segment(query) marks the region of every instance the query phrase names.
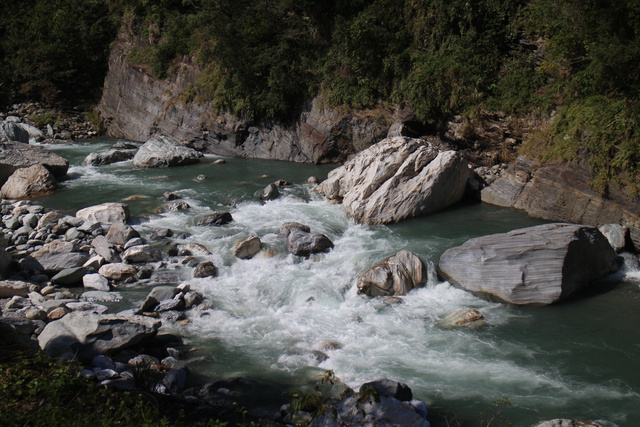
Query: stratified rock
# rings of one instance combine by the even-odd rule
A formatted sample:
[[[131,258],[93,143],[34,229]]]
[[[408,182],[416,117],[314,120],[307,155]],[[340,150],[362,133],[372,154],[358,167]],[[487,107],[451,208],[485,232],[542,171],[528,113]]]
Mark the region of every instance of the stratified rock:
[[[57,182],[51,173],[43,166],[39,164],[16,170],[7,180],[2,186],[0,193],[0,197],[11,199],[27,199],[45,195],[51,193],[57,189]]]
[[[159,136],[150,139],[140,148],[133,159],[133,165],[139,167],[162,167],[186,165],[198,162],[202,154],[195,150],[179,144],[176,140],[166,136]]]
[[[137,269],[133,266],[127,264],[119,263],[113,263],[104,265],[99,269],[98,273],[108,279],[120,281],[136,275]]]
[[[140,245],[131,247],[124,252],[122,256],[125,262],[134,263],[142,263],[153,262],[162,260],[162,254],[159,250],[152,246],[148,245]]]
[[[194,272],[194,278],[214,277],[217,276],[218,271],[216,266],[210,261],[205,261],[200,263],[195,267]]]
[[[396,137],[386,139],[361,152],[342,166],[330,172],[328,177],[316,190],[331,200],[342,201],[346,213],[360,223],[376,225],[397,222],[404,219],[437,212],[457,202],[464,196],[468,179],[472,178],[474,172],[458,153],[453,151],[439,151],[435,145],[422,140],[403,137]]]
[[[358,292],[374,297],[379,296],[404,295],[413,289],[424,286],[426,282],[426,269],[422,260],[415,254],[407,250],[402,250],[397,254],[384,260],[379,264],[366,271],[359,277],[357,282]]]
[[[542,165],[531,159],[521,156],[503,175],[492,184],[481,191],[481,200],[486,203],[523,210],[533,217],[549,220],[598,226],[614,223],[629,227],[631,239],[636,248],[640,248],[640,202],[611,187],[607,199],[594,190],[591,184],[594,177],[585,169],[581,169],[571,165],[560,165],[556,164]]]
[[[477,309],[460,309],[442,319],[441,326],[444,328],[456,328],[463,327],[471,329],[476,329],[485,325],[484,317]]]
[[[137,344],[146,338],[154,336],[161,325],[161,321],[141,316],[130,316],[124,317],[117,315],[100,315],[87,311],[75,311],[68,314],[59,320],[49,323],[38,337],[39,347],[52,357],[57,357],[67,353],[76,354],[81,361],[87,361],[99,354],[111,354],[117,351]]]
[[[310,227],[306,225],[296,222],[286,222],[281,225],[279,232],[279,236],[284,237],[288,237],[291,232],[295,230],[307,233],[310,233]]]
[[[14,142],[0,143],[0,183],[4,183],[17,169],[31,166],[39,164],[47,168],[54,176],[57,179],[63,178],[66,174],[69,166],[69,162],[60,156],[42,147]]]
[[[111,164],[128,160],[132,159],[135,155],[135,151],[131,150],[126,150],[114,149],[112,148],[106,151],[90,153],[84,160],[82,164],[84,166],[99,166]]]
[[[126,223],[130,217],[129,208],[127,204],[121,203],[114,203],[112,202],[88,207],[80,210],[76,213],[76,217],[85,221],[91,221],[109,225],[122,222]]]
[[[329,252],[334,247],[333,243],[326,235],[320,234],[312,234],[294,230],[289,233],[288,240],[287,239],[289,252],[296,255],[308,257],[312,254],[324,252]]]
[[[11,298],[15,296],[27,297],[30,291],[29,288],[29,283],[19,281],[8,280],[4,281],[0,281],[0,298]]]
[[[209,214],[205,216],[198,221],[197,225],[224,225],[229,223],[233,221],[232,215],[228,212],[223,212],[221,213],[217,213]]]
[[[234,254],[237,258],[244,259],[251,259],[262,249],[262,245],[260,240],[257,236],[253,236],[246,239],[240,240],[235,243],[233,248]]]
[[[595,228],[581,225],[556,223],[537,226],[494,235],[471,239],[461,246],[447,250],[440,258],[438,271],[442,278],[454,285],[482,296],[519,305],[541,305],[553,303],[565,298],[617,269],[617,255],[603,235]]]

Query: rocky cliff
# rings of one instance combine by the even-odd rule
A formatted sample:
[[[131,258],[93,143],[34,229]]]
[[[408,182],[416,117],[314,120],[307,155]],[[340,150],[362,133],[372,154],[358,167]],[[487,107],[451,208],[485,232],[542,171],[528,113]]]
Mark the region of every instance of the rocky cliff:
[[[621,192],[613,192],[606,198],[594,191],[590,184],[593,178],[586,169],[571,165],[542,165],[531,159],[520,156],[510,167],[507,173],[481,192],[481,198],[483,202],[505,207],[511,207],[523,210],[532,216],[553,221],[560,221],[597,226],[610,223],[620,224],[629,228],[631,240],[636,248],[640,248],[640,218],[637,214],[640,210],[640,203]]]
[[[332,163],[344,160],[347,155],[365,148],[385,137],[393,123],[392,115],[387,113],[358,112],[342,113],[325,106],[319,98],[314,99],[298,119],[292,123],[273,121],[252,122],[235,117],[229,113],[217,111],[209,103],[196,101],[199,97],[193,96],[201,70],[186,61],[171,79],[159,80],[148,74],[143,68],[130,64],[126,58],[132,44],[122,34],[110,55],[109,71],[105,80],[103,95],[98,108],[105,122],[108,134],[113,137],[143,142],[155,135],[164,134],[204,152],[229,156],[315,163]]]

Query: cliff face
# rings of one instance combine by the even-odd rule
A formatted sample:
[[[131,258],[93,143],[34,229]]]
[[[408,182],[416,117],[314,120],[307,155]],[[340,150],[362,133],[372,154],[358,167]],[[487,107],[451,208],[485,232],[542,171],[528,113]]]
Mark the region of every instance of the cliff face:
[[[511,166],[507,173],[491,185],[482,190],[481,197],[483,202],[505,207],[511,207],[525,211],[531,216],[553,221],[560,221],[597,226],[613,223],[629,227],[631,239],[636,249],[640,248],[640,217],[637,213],[640,209],[639,202],[619,193],[611,193],[608,198],[604,198],[593,190],[589,184],[593,177],[585,169],[569,165],[540,165],[528,158],[520,157]]]
[[[385,137],[393,122],[389,114],[344,114],[322,105],[321,99],[314,99],[307,111],[303,112],[295,123],[287,124],[275,121],[252,123],[224,112],[217,112],[211,105],[190,100],[188,95],[200,75],[200,70],[191,64],[182,64],[177,74],[169,80],[159,80],[151,76],[142,69],[128,63],[125,57],[132,46],[122,36],[110,54],[109,71],[105,80],[103,95],[98,108],[105,122],[108,134],[113,137],[139,141],[145,141],[153,136],[161,134],[168,135],[201,151],[228,156],[315,163],[330,163],[343,161],[347,155],[365,148]]]

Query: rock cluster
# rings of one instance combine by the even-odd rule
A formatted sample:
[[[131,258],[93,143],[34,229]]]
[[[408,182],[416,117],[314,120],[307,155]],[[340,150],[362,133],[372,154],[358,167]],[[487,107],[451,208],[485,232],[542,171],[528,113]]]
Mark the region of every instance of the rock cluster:
[[[99,133],[89,121],[86,113],[77,109],[71,109],[65,110],[48,108],[36,103],[24,103],[22,104],[15,104],[5,112],[0,112],[0,121],[13,122],[17,124],[27,132],[28,138],[25,143],[34,142],[51,143],[82,139],[93,138]],[[2,140],[2,131],[0,131],[0,140]],[[35,127],[37,123],[41,128]]]
[[[290,424],[303,423],[310,426],[373,425],[397,425],[419,427],[429,427],[431,423],[427,422],[428,409],[426,403],[413,397],[411,389],[405,384],[385,378],[360,385],[358,393],[344,385],[340,391],[340,396],[328,396],[327,400],[313,415],[303,409],[292,412],[291,405],[284,405],[281,409],[281,414],[285,423]]]
[[[186,310],[207,306],[202,295],[189,289],[188,285],[153,288],[142,307],[113,314],[103,302],[114,302],[122,299],[116,289],[129,283],[146,284],[163,255],[157,249],[145,243],[137,231],[125,222],[129,217],[127,206],[119,203],[104,204],[80,210],[75,217],[53,211],[45,212],[44,208],[24,201],[14,202],[3,200],[0,205],[1,220],[0,259],[0,312],[0,327],[20,336],[26,343],[36,344],[50,356],[65,360],[75,358],[87,366],[81,375],[99,380],[103,384],[128,389],[140,387],[138,375],[142,367],[156,378],[151,386],[159,392],[178,392],[184,387],[187,372],[186,361],[180,360],[182,352],[171,347],[183,347],[181,338],[158,334],[162,322],[178,322],[186,317]]]
[[[461,200],[466,191],[468,180],[473,177],[473,171],[456,151],[440,151],[435,144],[423,140],[404,137],[394,137],[386,139],[359,153],[340,167],[330,172],[328,178],[318,186],[316,190],[332,201],[341,202],[347,214],[361,223],[374,225],[392,223],[405,219],[436,212]]]

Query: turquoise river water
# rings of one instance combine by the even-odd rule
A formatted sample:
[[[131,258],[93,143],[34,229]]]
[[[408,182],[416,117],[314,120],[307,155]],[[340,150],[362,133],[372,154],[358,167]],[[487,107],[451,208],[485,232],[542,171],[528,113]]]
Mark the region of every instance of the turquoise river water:
[[[474,237],[542,223],[519,212],[480,204],[464,204],[429,217],[406,221],[395,225],[373,227],[358,225],[346,217],[340,205],[329,204],[305,182],[312,175],[324,179],[332,167],[227,158],[227,164],[211,165],[218,156],[207,156],[198,165],[161,169],[136,169],[128,162],[102,167],[79,166],[87,153],[108,148],[114,140],[100,140],[91,142],[47,147],[72,161],[69,176],[57,193],[38,200],[46,206],[74,214],[78,209],[98,203],[119,201],[140,195],[129,202],[135,227],[145,236],[162,227],[190,234],[175,244],[201,243],[213,253],[208,257],[220,268],[218,278],[193,279],[191,270],[176,263],[164,267],[164,281],[176,284],[187,282],[205,295],[216,307],[205,316],[194,315],[187,325],[170,327],[187,338],[198,361],[191,364],[192,378],[202,381],[242,376],[260,392],[252,406],[273,412],[288,399],[280,393],[307,383],[320,369],[333,371],[338,378],[352,386],[386,376],[409,384],[415,396],[428,402],[434,426],[457,420],[464,425],[479,426],[482,412],[487,413],[495,400],[507,397],[512,406],[502,413],[515,426],[527,426],[538,421],[560,417],[600,420],[604,425],[640,426],[640,270],[629,262],[624,270],[608,280],[609,290],[548,307],[523,308],[485,301],[437,280],[434,267],[443,251]],[[426,287],[407,294],[400,305],[359,296],[354,289],[358,274],[401,249],[411,249],[429,263],[430,278]],[[305,259],[288,254],[285,241],[276,234],[284,221],[298,221],[330,237],[336,246],[331,252]],[[489,324],[477,330],[448,330],[438,327],[442,318],[461,308],[478,308]],[[235,240],[257,234],[265,245],[276,253],[272,258],[236,259],[231,252]],[[174,191],[193,207],[187,211],[156,214],[164,191]],[[263,203],[254,194],[279,178],[295,183],[284,190],[282,198]],[[235,221],[224,227],[197,226],[196,221],[206,213],[229,210]],[[138,305],[150,290],[147,286],[121,289],[123,308]],[[329,341],[337,348],[323,351],[329,357],[321,363],[313,353]],[[195,178],[203,173],[208,178],[201,181]]]

